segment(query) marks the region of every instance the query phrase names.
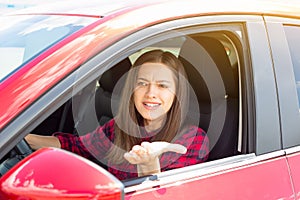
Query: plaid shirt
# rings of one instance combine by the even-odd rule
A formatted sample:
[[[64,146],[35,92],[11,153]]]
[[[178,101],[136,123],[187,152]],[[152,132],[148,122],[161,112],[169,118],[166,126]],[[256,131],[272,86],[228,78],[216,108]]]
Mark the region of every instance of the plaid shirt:
[[[61,148],[78,154],[90,160],[96,160],[100,161],[108,166],[108,171],[121,180],[133,178],[138,176],[136,165],[133,165],[128,162],[120,164],[114,164],[104,160],[106,155],[106,154],[113,144],[114,138],[114,127],[115,121],[111,120],[103,126],[98,127],[95,131],[79,137],[66,133],[55,133],[54,135],[60,140]],[[161,155],[160,159],[161,171],[164,171],[172,169],[179,168],[190,165],[201,163],[207,160],[209,151],[209,143],[207,135],[202,129],[195,126],[191,126],[186,129],[184,133],[172,143],[180,144],[187,147],[187,153],[183,155],[172,152],[167,152]],[[151,141],[150,133],[145,132],[149,137],[146,134],[143,141]]]

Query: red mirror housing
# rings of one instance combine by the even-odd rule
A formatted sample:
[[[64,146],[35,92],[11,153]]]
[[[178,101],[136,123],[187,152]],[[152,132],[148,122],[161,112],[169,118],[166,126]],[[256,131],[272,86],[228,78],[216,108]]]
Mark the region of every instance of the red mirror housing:
[[[116,178],[104,169],[92,162],[79,156],[61,149],[49,148],[45,148],[35,152],[20,162],[4,175],[0,180],[0,200],[9,199],[13,200],[22,199],[45,199],[50,200],[57,199],[62,200],[105,199],[109,200],[122,199],[124,198],[124,185]]]

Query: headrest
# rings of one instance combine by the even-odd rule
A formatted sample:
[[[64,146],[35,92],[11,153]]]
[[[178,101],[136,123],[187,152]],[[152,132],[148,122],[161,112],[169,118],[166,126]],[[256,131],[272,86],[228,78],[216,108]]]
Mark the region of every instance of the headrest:
[[[128,57],[118,63],[110,69],[103,73],[103,74],[99,80],[99,83],[101,87],[104,90],[109,92],[113,92],[113,90],[116,84],[121,77],[127,72],[128,72],[132,64],[131,63]]]
[[[199,99],[206,101],[210,101],[211,98],[214,98],[212,93],[209,94],[209,91],[214,91],[216,94],[223,95],[219,97],[223,98],[225,95],[236,98],[238,95],[235,81],[234,72],[230,63],[229,59],[227,55],[224,47],[221,42],[216,39],[210,37],[202,36],[193,36],[185,38],[187,39],[182,46],[179,55],[179,57],[182,61],[185,67],[187,75],[190,80],[192,87],[194,87],[196,93]],[[220,87],[217,87],[218,84],[225,88],[226,95],[219,91]],[[224,83],[220,83],[221,80]]]

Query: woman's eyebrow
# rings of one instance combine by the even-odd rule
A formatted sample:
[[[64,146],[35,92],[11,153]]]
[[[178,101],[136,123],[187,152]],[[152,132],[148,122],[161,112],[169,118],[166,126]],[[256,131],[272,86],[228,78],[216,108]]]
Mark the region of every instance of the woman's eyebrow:
[[[145,78],[141,77],[138,77],[137,80],[138,80],[148,81],[149,83],[149,80]]]
[[[172,81],[164,80],[159,80],[155,82],[160,83],[166,83],[170,84],[171,82]]]
[[[159,83],[171,83],[171,81],[167,80],[157,80],[154,82]],[[141,80],[149,82],[151,82],[147,79],[142,77],[138,77],[137,80]]]

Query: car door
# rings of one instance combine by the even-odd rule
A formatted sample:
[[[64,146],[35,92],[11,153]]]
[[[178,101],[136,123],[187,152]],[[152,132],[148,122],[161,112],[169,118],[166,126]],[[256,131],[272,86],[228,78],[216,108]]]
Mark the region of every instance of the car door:
[[[218,159],[213,159],[208,162],[175,170],[168,171],[146,179],[136,184],[132,182],[125,182],[125,199],[151,199],[155,198],[166,199],[181,199],[185,198],[196,199],[267,199],[290,198],[294,195],[288,166],[284,151],[282,150],[279,111],[276,86],[271,55],[269,48],[267,33],[262,16],[215,16],[213,17],[203,17],[166,23],[150,29],[154,30],[171,29],[176,26],[176,31],[189,36],[199,33],[209,36],[217,36],[220,32],[228,37],[234,46],[233,50],[237,58],[239,86],[239,101],[238,134],[237,150],[234,154]],[[141,40],[140,45],[145,45],[144,40],[148,42],[161,37],[167,38],[172,36],[171,32],[165,32],[160,36],[151,37],[149,29],[146,36],[138,36]],[[217,126],[226,122],[216,120],[212,117],[210,123]],[[211,145],[216,145],[213,138]],[[192,47],[190,54],[194,53]],[[209,135],[211,130],[207,130]]]
[[[299,125],[300,117],[299,109],[300,101],[300,72],[300,61],[299,63],[300,55],[300,50],[299,46],[300,38],[300,19],[292,19],[276,17],[268,17],[266,19],[269,32],[270,41],[274,59],[274,65],[276,73],[278,92],[279,97],[281,121],[283,144],[283,148],[285,149],[290,170],[291,170],[291,178],[295,192],[295,197],[299,199],[300,185],[300,173],[299,169],[300,159],[300,138],[299,134],[300,124]]]

